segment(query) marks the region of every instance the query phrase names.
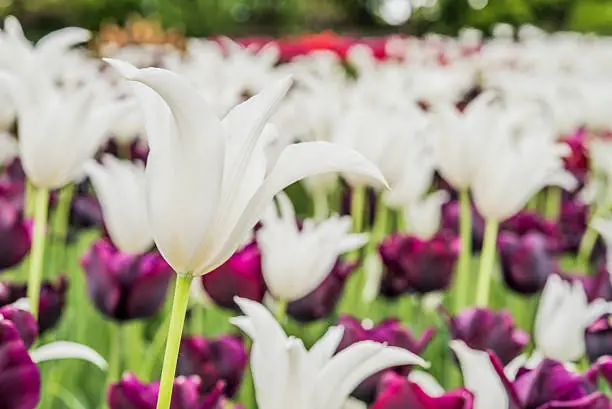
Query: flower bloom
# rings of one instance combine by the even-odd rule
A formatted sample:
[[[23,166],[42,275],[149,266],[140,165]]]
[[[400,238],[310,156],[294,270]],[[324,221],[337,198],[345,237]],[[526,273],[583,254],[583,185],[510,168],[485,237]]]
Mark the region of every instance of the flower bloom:
[[[88,253],[83,257],[82,264],[86,272],[88,293],[97,309],[107,317],[120,321],[150,317],[157,313],[162,307],[173,272],[161,256],[155,252],[138,255],[129,255],[121,252],[106,240],[99,240],[93,244]]]
[[[233,336],[224,336],[211,340],[198,336],[182,337],[179,356],[177,364],[177,374],[186,376],[193,375],[199,376],[201,381],[200,390],[207,393],[212,391],[220,380],[225,385],[224,394],[231,399],[239,389],[248,360],[247,352],[241,339]]]
[[[293,204],[285,194],[279,194],[278,199],[280,210],[279,216],[273,208],[263,217],[261,229],[257,233],[257,240],[262,253],[262,263],[264,279],[271,294],[279,300],[294,301],[307,295],[319,286],[331,272],[340,254],[362,247],[367,242],[368,236],[364,234],[350,234],[351,222],[350,217],[332,217],[318,224],[310,219],[304,220],[300,230],[297,224]]]
[[[449,286],[453,276],[454,268],[459,252],[458,239],[448,231],[443,231],[429,240],[424,240],[408,235],[394,234],[386,238],[379,246],[379,251],[385,267],[381,284],[381,291],[384,296],[393,297],[408,292],[414,292],[420,294],[444,290]]]
[[[333,327],[307,352],[301,340],[287,336],[268,310],[261,304],[246,299],[237,299],[237,303],[246,315],[231,320],[253,339],[251,355],[251,365],[258,408],[263,409],[305,408],[312,409],[340,409],[352,391],[359,383],[372,374],[389,367],[404,365],[428,365],[422,359],[407,350],[370,341],[359,342],[334,355],[343,335],[342,327]]]
[[[159,390],[159,382],[155,382],[147,384],[140,381],[133,375],[128,373],[117,383],[110,386],[108,393],[108,404],[110,409],[155,409]],[[170,407],[172,409],[221,409],[223,405],[222,383],[218,384],[209,394],[202,394],[200,390],[201,384],[201,380],[196,376],[186,377],[180,376],[175,379]]]
[[[612,326],[610,322],[610,316],[608,315],[595,320],[586,330],[585,338],[586,346],[586,353],[591,363],[594,362],[603,356],[612,356]]]
[[[505,365],[518,356],[529,342],[529,334],[521,329],[516,328],[511,314],[507,311],[496,312],[488,309],[480,308],[470,308],[463,311],[450,319],[450,329],[453,339],[458,339],[463,341],[471,348],[483,351],[489,350],[495,353],[502,363]]]
[[[0,186],[0,271],[14,266],[21,262],[26,255],[30,250],[32,234],[31,229],[31,223],[27,221],[23,218],[23,203],[17,203],[14,194],[23,194],[22,183],[1,180]]]
[[[345,331],[338,347],[339,352],[359,342],[366,341],[374,341],[401,348],[419,355],[423,352],[433,338],[435,332],[435,328],[429,328],[418,338],[414,336],[408,328],[402,326],[398,320],[394,319],[388,319],[371,328],[364,328],[361,322],[349,316],[343,316],[338,320],[337,325],[341,326]],[[411,366],[402,366],[395,368],[386,370],[372,375],[363,381],[356,389],[352,395],[365,402],[372,402],[375,398],[377,386],[385,373],[396,373],[405,376],[410,372]]]
[[[13,323],[18,332],[21,339],[26,349],[29,349],[34,343],[38,335],[38,326],[33,316],[27,311],[16,307],[12,305],[7,305],[0,308],[0,317]]]
[[[223,264],[201,278],[203,286],[208,296],[220,307],[237,310],[238,308],[234,301],[235,296],[250,299],[259,302],[263,301],[266,289],[261,266],[261,256],[260,251],[256,242],[252,242],[236,252]]]
[[[291,79],[283,79],[234,108],[221,121],[198,92],[183,78],[167,70],[153,68],[139,69],[123,61],[107,60],[123,75],[134,82],[136,94],[142,108],[150,149],[146,167],[146,186],[149,220],[155,242],[160,252],[177,273],[201,275],[209,272],[222,264],[235,252],[277,193],[294,182],[312,175],[340,171],[359,174],[364,177],[384,183],[384,178],[378,169],[361,155],[350,149],[329,143],[315,142],[290,145],[282,151],[272,169],[268,172],[263,140],[260,136],[269,118],[291,85]]]

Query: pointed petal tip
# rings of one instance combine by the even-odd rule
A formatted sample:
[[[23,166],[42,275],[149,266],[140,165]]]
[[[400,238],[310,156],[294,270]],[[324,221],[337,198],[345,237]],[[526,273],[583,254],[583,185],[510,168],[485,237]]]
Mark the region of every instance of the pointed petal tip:
[[[102,60],[111,66],[116,70],[124,77],[129,80],[134,80],[138,75],[139,69],[127,62],[119,59],[111,58],[102,58]]]

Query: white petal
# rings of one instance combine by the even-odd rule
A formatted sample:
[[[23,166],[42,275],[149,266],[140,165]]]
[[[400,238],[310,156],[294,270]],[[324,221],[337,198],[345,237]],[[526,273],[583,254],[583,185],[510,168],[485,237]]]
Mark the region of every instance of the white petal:
[[[329,328],[325,334],[313,345],[309,352],[309,358],[312,362],[313,367],[319,370],[324,367],[334,354],[337,348],[340,343],[344,333],[344,327],[340,326],[335,326]]]
[[[434,377],[430,374],[426,372],[417,370],[412,370],[408,377],[409,380],[417,384],[429,395],[433,397],[441,396],[445,393],[444,389]]]
[[[69,48],[88,41],[91,37],[91,31],[77,27],[67,27],[52,32],[42,37],[36,44],[36,51],[43,54],[48,55],[47,53],[59,53],[64,52]]]
[[[35,363],[39,363],[52,360],[65,359],[78,359],[87,361],[95,365],[99,368],[104,371],[107,369],[108,365],[104,358],[95,351],[89,347],[81,344],[63,341],[57,341],[40,347],[34,350],[30,353],[30,356]]]

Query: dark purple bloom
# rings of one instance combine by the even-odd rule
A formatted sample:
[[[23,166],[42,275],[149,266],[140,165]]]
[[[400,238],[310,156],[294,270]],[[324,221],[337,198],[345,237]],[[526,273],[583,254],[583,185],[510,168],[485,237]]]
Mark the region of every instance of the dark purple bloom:
[[[8,305],[0,308],[0,320],[3,319],[10,321],[14,324],[24,345],[28,349],[32,346],[38,335],[38,326],[35,319],[30,312]]]
[[[551,251],[557,251],[559,244],[559,235],[555,224],[545,219],[537,212],[527,210],[523,210],[502,223],[500,226],[500,232],[510,232],[519,236],[523,236],[532,233],[538,233],[546,237]]]
[[[607,301],[612,301],[612,284],[610,281],[610,275],[604,265],[603,267],[598,270],[597,274],[593,275],[588,275],[577,273],[573,274],[571,273],[561,274],[562,278],[571,282],[576,281],[580,281],[582,284],[586,294],[589,303],[599,298],[601,298]]]
[[[585,336],[586,346],[586,352],[590,362],[594,362],[603,356],[612,356],[612,326],[610,320],[611,316],[607,315],[600,318],[595,321],[587,328]]]
[[[589,165],[589,159],[587,147],[587,132],[585,128],[581,128],[574,133],[564,138],[564,142],[570,147],[571,154],[564,159],[565,168],[573,174],[580,183],[580,185],[584,185],[588,173]]]
[[[449,230],[455,233],[456,237],[459,235],[460,217],[460,202],[455,200],[445,203],[442,207],[442,225],[443,229]],[[485,221],[472,204],[471,220],[472,222],[472,247],[475,249],[481,249],[483,240],[484,240]]]
[[[557,224],[557,230],[559,235],[561,251],[567,252],[575,254],[578,252],[582,238],[587,228],[588,218],[589,206],[577,200],[565,200],[562,204],[561,212],[559,220]],[[599,237],[591,255],[591,261],[602,259],[605,252],[605,245]]]
[[[40,399],[41,385],[41,380],[40,373],[37,367],[31,359],[26,349],[14,324],[10,321],[6,319],[0,319],[0,363],[0,407],[3,409],[34,409],[37,405]]]
[[[559,272],[560,268],[554,254],[556,243],[552,243],[549,238],[540,233],[531,232],[522,236],[509,232],[502,232],[498,239],[503,277],[507,286],[517,292],[524,294],[534,294],[539,292],[543,289],[550,274]]]
[[[369,340],[386,344],[406,349],[416,354],[423,352],[435,334],[435,328],[427,329],[418,339],[413,335],[410,330],[402,326],[398,320],[394,319],[388,319],[371,328],[364,328],[358,320],[349,316],[343,316],[338,320],[337,325],[341,325],[344,329],[343,337],[338,347],[337,351],[341,351],[349,346],[361,341]],[[405,377],[411,371],[411,366],[403,366],[392,369],[385,370],[371,376],[362,382],[353,393],[356,398],[368,403],[372,402],[376,395],[376,389],[382,375],[389,372],[394,372]]]
[[[377,397],[370,409],[473,409],[473,396],[470,392],[463,388],[448,392],[440,396],[436,397],[429,396],[419,385],[400,375],[391,372],[384,375],[379,386],[379,392]]]
[[[208,393],[221,381],[225,384],[225,395],[232,398],[238,390],[240,386],[248,360],[248,355],[241,338],[230,336],[225,336],[210,340],[199,336],[192,336],[182,338],[177,367],[177,375],[198,375],[201,380],[201,391]]]
[[[322,319],[328,317],[335,309],[341,297],[347,279],[355,268],[355,264],[338,261],[331,272],[319,286],[309,294],[302,298],[289,303],[287,307],[287,312],[291,317],[300,322],[310,322]]]
[[[62,275],[54,282],[44,280],[41,286],[39,309],[38,326],[40,334],[54,328],[58,323],[61,318],[65,303],[66,295],[68,284],[66,277]],[[15,302],[20,299],[27,297],[27,284],[0,282],[0,306],[4,306]]]
[[[75,195],[71,203],[70,216],[70,225],[78,229],[97,227],[103,227],[103,220],[101,208],[99,201],[94,195],[85,193]]]
[[[381,283],[381,293],[387,297],[394,297],[407,292],[423,294],[447,289],[451,282],[459,250],[459,242],[451,232],[443,231],[426,242],[414,236],[397,234],[391,235],[384,240],[378,248],[385,267]]]
[[[144,383],[139,380],[132,374],[126,374],[119,382],[110,386],[108,393],[108,402],[110,409],[155,409],[159,390],[159,382],[155,382],[148,384]],[[187,377],[182,376],[175,378],[170,407],[170,409],[221,409],[223,401],[222,391],[223,387],[222,383],[216,385],[210,393],[206,394],[201,392],[201,380],[196,376]]]
[[[98,240],[81,260],[87,275],[88,292],[94,304],[101,313],[110,318],[121,321],[151,317],[160,310],[165,299],[169,283],[174,274],[163,258],[155,251],[140,255],[133,255],[122,253],[107,240]]]
[[[237,251],[228,261],[216,269],[202,277],[202,283],[207,293],[215,302],[219,306],[230,309],[238,309],[234,302],[234,297],[237,296],[261,302],[265,294],[266,288],[263,276],[261,264],[261,255],[256,243],[254,242]]]
[[[11,195],[0,194],[0,271],[12,267],[21,262],[29,251],[31,243],[31,223],[23,219],[23,210]],[[0,193],[6,193],[6,192],[0,181]],[[4,188],[8,189],[12,189],[15,185],[5,185]]]
[[[470,308],[463,311],[450,319],[450,329],[453,339],[458,339],[463,341],[471,348],[484,351],[489,350],[493,352],[501,361],[505,365],[507,364],[520,354],[529,341],[529,337],[528,333],[515,327],[514,320],[508,311],[503,311],[497,312],[482,308]]]

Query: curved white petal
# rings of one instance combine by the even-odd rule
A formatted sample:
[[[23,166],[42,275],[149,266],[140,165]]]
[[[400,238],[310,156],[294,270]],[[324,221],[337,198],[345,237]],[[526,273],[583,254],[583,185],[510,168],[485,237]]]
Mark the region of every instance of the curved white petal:
[[[335,326],[329,328],[325,334],[315,343],[309,351],[309,359],[316,370],[322,369],[327,362],[331,359],[340,343],[344,333],[344,327],[340,326]]]
[[[65,359],[78,359],[87,361],[95,365],[99,368],[104,371],[107,369],[108,365],[104,358],[94,350],[87,346],[76,343],[64,341],[57,341],[40,347],[30,352],[30,356],[35,363],[39,363],[52,360]]]
[[[430,374],[426,372],[417,370],[412,370],[408,376],[409,380],[417,384],[429,395],[433,397],[441,396],[445,393],[444,389],[434,377]]]
[[[43,55],[48,55],[54,53],[59,53],[64,52],[69,48],[88,41],[91,37],[91,31],[77,27],[67,27],[52,32],[42,37],[36,44],[36,51]]]

